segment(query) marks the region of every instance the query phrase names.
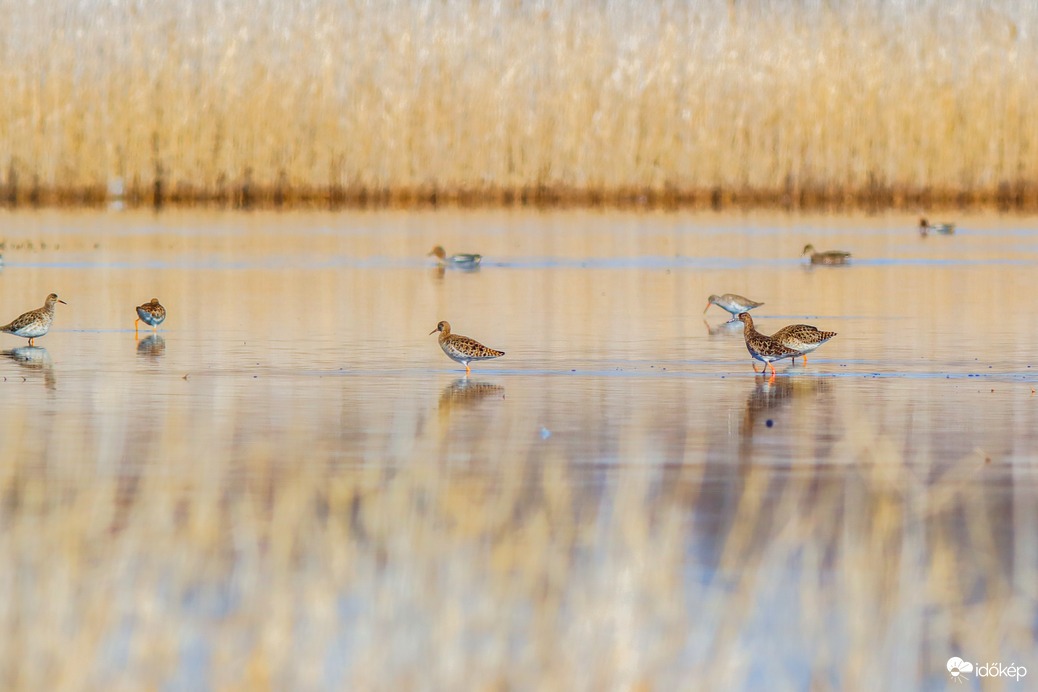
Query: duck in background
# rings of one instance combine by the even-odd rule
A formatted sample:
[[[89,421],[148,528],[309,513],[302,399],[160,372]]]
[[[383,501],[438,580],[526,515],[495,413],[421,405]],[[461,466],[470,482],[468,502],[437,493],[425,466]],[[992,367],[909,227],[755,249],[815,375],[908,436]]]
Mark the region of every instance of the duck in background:
[[[842,265],[847,264],[851,256],[851,253],[842,251],[831,251],[817,252],[812,244],[808,244],[804,246],[801,257],[809,256],[811,264],[832,265]]]
[[[474,254],[462,253],[451,255],[447,255],[445,249],[441,246],[436,246],[426,255],[435,257],[440,267],[448,267],[471,271],[479,268],[482,257],[480,254]]]
[[[920,236],[925,237],[931,232],[946,235],[954,234],[955,225],[950,223],[945,223],[929,224],[925,217],[921,217],[918,226]]]

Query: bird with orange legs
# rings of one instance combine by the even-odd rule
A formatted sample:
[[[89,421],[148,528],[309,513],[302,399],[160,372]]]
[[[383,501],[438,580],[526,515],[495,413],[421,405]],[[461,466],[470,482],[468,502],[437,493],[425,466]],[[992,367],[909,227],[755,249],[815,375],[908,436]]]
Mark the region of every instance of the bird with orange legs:
[[[805,366],[807,362],[806,354],[811,352],[837,335],[837,332],[822,331],[813,326],[804,324],[793,324],[785,327],[772,334],[771,338],[779,342],[784,346],[797,351],[797,355],[802,356]],[[795,355],[793,360],[795,363]]]
[[[744,323],[744,336],[746,347],[753,359],[762,361],[765,365],[765,370],[770,366],[773,377],[776,372],[773,365],[773,361],[796,357],[799,353],[794,349],[787,347],[772,337],[762,334],[755,329],[751,317],[748,313],[744,312],[738,315],[738,319]],[[754,364],[754,372],[757,372]]]
[[[452,334],[450,324],[446,321],[440,321],[437,326],[429,335],[440,332],[438,339],[439,344],[446,355],[453,360],[466,366],[466,376],[471,373],[469,362],[492,359],[505,355],[505,353],[485,346],[468,337],[456,334]]]
[[[28,338],[28,345],[33,346],[35,338],[43,336],[47,333],[52,325],[55,313],[55,303],[67,304],[56,295],[52,293],[47,296],[43,307],[24,313],[13,320],[8,324],[0,327],[0,332],[10,333],[16,336]]]
[[[141,305],[135,308],[139,318],[135,322],[135,334],[137,334],[139,322],[143,321],[148,325],[153,327],[153,333],[157,331],[157,326],[163,322],[166,317],[166,311],[157,298],[153,298],[150,302]]]

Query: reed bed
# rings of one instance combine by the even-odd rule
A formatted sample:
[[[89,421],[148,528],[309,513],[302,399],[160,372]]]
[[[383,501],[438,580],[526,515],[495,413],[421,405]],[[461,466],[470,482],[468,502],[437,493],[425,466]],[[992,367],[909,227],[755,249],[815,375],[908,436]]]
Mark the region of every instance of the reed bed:
[[[263,0],[245,5],[209,0],[0,2],[0,198],[5,204],[122,201],[151,204],[210,201],[229,205],[313,203],[680,203],[883,204],[994,203],[1004,207],[1038,207],[1038,6],[1014,2],[926,1],[822,3],[619,1],[530,2]]]

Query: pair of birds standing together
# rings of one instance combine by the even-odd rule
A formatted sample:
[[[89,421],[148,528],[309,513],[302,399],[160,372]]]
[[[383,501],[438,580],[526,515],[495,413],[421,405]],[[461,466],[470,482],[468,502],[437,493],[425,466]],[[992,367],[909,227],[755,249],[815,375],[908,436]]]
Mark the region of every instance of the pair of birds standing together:
[[[47,296],[43,307],[22,314],[7,324],[0,327],[0,332],[7,333],[28,339],[28,345],[33,347],[35,338],[41,337],[47,334],[53,323],[56,303],[68,304],[53,293]],[[154,329],[165,320],[166,314],[165,309],[155,297],[151,301],[135,308],[139,318],[135,322],[135,332],[140,321],[143,321]]]
[[[805,365],[807,361],[806,355],[837,335],[837,333],[819,330],[814,326],[803,324],[788,325],[770,336],[762,334],[756,330],[748,311],[763,304],[735,294],[710,295],[704,313],[712,303],[730,313],[744,325],[744,338],[747,349],[753,359],[762,361],[775,375],[774,361],[789,358],[793,361],[798,357],[803,357]]]

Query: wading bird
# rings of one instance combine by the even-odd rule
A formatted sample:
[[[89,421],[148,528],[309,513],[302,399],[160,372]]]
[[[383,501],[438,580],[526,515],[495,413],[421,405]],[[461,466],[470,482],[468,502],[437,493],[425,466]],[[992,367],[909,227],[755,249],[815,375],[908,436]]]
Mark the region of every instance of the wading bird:
[[[43,336],[47,334],[53,322],[56,303],[66,304],[65,301],[59,299],[57,294],[51,293],[47,298],[43,307],[24,313],[8,324],[0,327],[0,332],[10,333],[17,336],[28,338],[28,344],[32,346],[35,338]]]
[[[794,349],[789,348],[773,338],[758,332],[754,327],[751,316],[745,312],[738,315],[738,319],[744,323],[744,337],[747,349],[753,359],[762,361],[766,367],[770,367],[774,376],[775,370],[772,364],[773,361],[788,358],[795,358],[799,353]],[[754,363],[754,373],[756,368]]]
[[[468,337],[451,333],[450,324],[446,321],[440,321],[437,326],[429,335],[440,332],[438,339],[439,344],[446,355],[453,360],[466,366],[466,376],[470,373],[469,362],[492,359],[505,355],[502,351],[491,349]]]

